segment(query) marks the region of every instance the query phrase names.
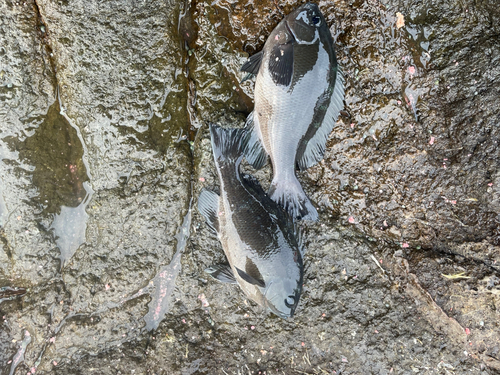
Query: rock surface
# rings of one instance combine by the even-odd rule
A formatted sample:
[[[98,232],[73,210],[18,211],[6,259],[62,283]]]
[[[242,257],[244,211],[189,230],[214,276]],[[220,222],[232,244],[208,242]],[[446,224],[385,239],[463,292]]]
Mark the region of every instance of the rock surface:
[[[202,270],[225,259],[220,245],[194,207],[200,188],[217,186],[206,121],[241,127],[252,108],[253,81],[239,83],[243,76],[238,70],[248,55],[261,49],[270,30],[299,2],[236,2],[221,0],[216,2],[58,1],[1,2],[0,41],[0,287],[26,287],[25,296],[0,291],[0,374],[28,373],[165,374],[341,374],[493,374],[500,371],[500,150],[500,94],[500,12],[494,0],[439,3],[428,1],[323,1],[319,2],[336,41],[338,57],[346,76],[346,109],[350,117],[341,117],[330,137],[324,161],[299,176],[304,188],[320,210],[320,222],[304,224],[307,250],[304,291],[294,320],[285,321],[262,312],[235,287],[209,280]],[[260,171],[247,170],[269,185],[270,166]]]
[[[24,372],[33,368],[39,373],[51,373],[85,355],[95,355],[140,335],[144,327],[144,317],[149,317],[153,325],[163,316],[148,315],[157,301],[169,299],[160,294],[162,270],[173,260],[180,241],[176,238],[189,207],[192,158],[186,138],[188,115],[185,103],[187,81],[183,72],[183,53],[176,32],[180,9],[177,2],[154,2],[146,6],[130,2],[40,2],[2,3],[2,34],[5,39],[2,58],[2,103],[1,154],[2,182],[0,274],[1,285],[22,286],[30,289],[24,298],[2,303],[2,373]],[[16,348],[26,331],[32,339],[24,354],[24,361],[16,364]]]

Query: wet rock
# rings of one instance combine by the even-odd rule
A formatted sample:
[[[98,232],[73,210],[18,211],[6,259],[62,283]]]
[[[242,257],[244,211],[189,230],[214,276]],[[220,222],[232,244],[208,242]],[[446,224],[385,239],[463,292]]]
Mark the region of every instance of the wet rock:
[[[24,278],[34,283],[52,276],[57,267],[51,256],[55,254],[50,244],[45,239],[46,234],[41,232],[35,220],[38,208],[31,204],[31,199],[35,194],[31,179],[34,167],[20,159],[17,150],[9,147],[7,140],[17,139],[22,142],[35,132],[48,109],[55,99],[54,79],[47,71],[49,56],[44,44],[40,42],[41,34],[39,19],[31,4],[16,4],[9,2],[3,2],[1,11],[3,15],[1,26],[2,44],[0,55],[1,66],[0,71],[1,88],[0,115],[0,160],[0,223],[2,230],[0,234],[2,250],[0,254],[0,281],[12,278]],[[38,268],[35,260],[25,256],[35,250],[41,259],[45,258],[46,268]],[[1,283],[7,285],[11,283]]]
[[[187,139],[187,100],[182,49],[176,33],[180,4],[160,2],[145,5],[133,3],[45,2],[3,3],[2,40],[2,124],[0,142],[2,176],[0,222],[2,240],[0,286],[8,285],[5,281],[15,279],[30,289],[21,301],[2,302],[3,335],[19,343],[26,331],[33,339],[25,349],[16,372],[28,368],[48,373],[84,355],[101,353],[109,344],[118,346],[135,338],[145,329],[145,317],[156,299],[164,303],[171,297],[162,295],[164,286],[154,284],[155,275],[171,262],[177,250],[180,255],[184,249],[178,235],[189,205],[191,156]],[[14,364],[5,362],[5,371],[14,372]],[[16,353],[7,347],[11,357]]]
[[[39,0],[22,4],[2,3],[0,62],[1,127],[0,132],[0,286],[15,285],[27,288],[25,296],[0,303],[1,373],[13,372],[12,361],[19,352],[25,358],[14,367],[18,373],[36,369],[37,373],[215,373],[316,373],[481,373],[499,370],[498,349],[499,200],[498,97],[498,8],[492,1],[439,4],[427,1],[359,1],[319,2],[338,45],[337,53],[346,75],[346,105],[351,118],[341,118],[330,137],[325,160],[299,176],[306,192],[318,205],[322,217],[318,223],[305,224],[305,289],[294,320],[286,321],[265,314],[243,296],[235,286],[216,283],[203,272],[209,265],[225,261],[221,246],[195,208],[188,214],[192,180],[194,201],[202,187],[218,187],[206,121],[241,127],[252,108],[253,81],[241,82],[240,66],[248,55],[260,49],[272,28],[296,3],[227,2],[96,2]],[[84,238],[61,265],[61,228],[53,223],[64,207],[77,208],[84,201]],[[244,167],[267,187],[271,168],[257,171]]]
[[[495,191],[488,192],[488,173],[495,171],[499,156],[495,122],[500,115],[492,105],[498,90],[484,79],[482,83],[475,78],[476,84],[485,88],[482,96],[462,94],[461,98],[449,93],[447,82],[454,80],[461,74],[470,82],[471,61],[485,61],[475,70],[496,71],[497,67],[491,59],[485,60],[481,53],[464,56],[459,69],[457,60],[450,57],[460,48],[451,43],[452,30],[431,17],[424,18],[423,11],[439,13],[442,18],[444,9],[437,10],[426,4],[406,4],[399,9],[397,3],[387,4],[387,8],[375,9],[366,2],[352,12],[343,14],[342,23],[355,26],[360,30],[354,37],[347,30],[339,36],[341,60],[347,76],[346,104],[353,117],[348,121],[341,121],[332,134],[328,151],[323,163],[317,166],[321,179],[313,181],[319,187],[316,194],[325,194],[331,181],[351,180],[351,187],[341,193],[338,206],[342,220],[347,221],[348,216],[357,215],[363,232],[370,234],[375,229],[372,223],[384,220],[394,222],[395,226],[389,233],[376,235],[393,243],[409,242],[411,246],[436,247],[437,243],[461,243],[465,241],[479,241],[493,235],[496,227],[495,220],[497,214],[489,202],[496,199]],[[354,192],[353,185],[370,189],[362,195],[368,204],[365,210],[349,204]],[[491,33],[488,22],[475,25],[471,18],[464,27],[479,38],[474,26],[484,27],[483,40]],[[405,27],[396,30],[392,10],[406,10]],[[486,17],[492,22],[496,15],[473,7],[470,12]],[[446,59],[437,52],[447,41],[451,50]],[[366,16],[373,13],[378,23],[378,28],[368,28],[373,21]],[[351,38],[361,39],[365,42],[355,49]],[[473,110],[481,101],[484,112]],[[372,59],[362,59],[371,51],[375,51]],[[415,120],[414,106],[420,112]],[[448,21],[459,16],[449,14]],[[470,149],[478,145],[474,154]],[[427,212],[426,218],[422,218],[422,212]],[[470,120],[472,113],[477,120]],[[414,103],[408,98],[413,95]],[[409,96],[408,87],[413,93]]]

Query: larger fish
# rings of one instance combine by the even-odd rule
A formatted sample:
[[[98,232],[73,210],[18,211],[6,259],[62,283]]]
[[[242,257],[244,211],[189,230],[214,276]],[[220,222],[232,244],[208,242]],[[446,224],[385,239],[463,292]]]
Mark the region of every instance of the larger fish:
[[[198,208],[208,223],[217,233],[227,258],[229,265],[212,266],[209,270],[213,277],[226,282],[237,282],[246,295],[251,299],[280,317],[285,318],[293,316],[301,295],[303,279],[303,266],[301,249],[292,219],[280,206],[271,200],[256,181],[249,177],[244,177],[239,170],[242,154],[240,148],[240,142],[244,133],[243,129],[224,129],[211,124],[210,130],[214,158],[220,181],[220,196],[214,192],[204,189],[199,196]]]
[[[251,57],[243,66],[241,70],[257,74],[255,86],[255,107],[247,122],[249,140],[245,153],[248,161],[258,169],[266,162],[266,154],[270,156],[273,168],[273,178],[269,193],[272,199],[285,207],[294,217],[316,220],[319,215],[304,192],[295,174],[295,166],[303,170],[315,164],[323,158],[327,139],[343,107],[344,90],[343,77],[336,59],[333,39],[324,18],[317,5],[310,3],[306,3],[287,15],[273,31],[267,40],[262,51]]]

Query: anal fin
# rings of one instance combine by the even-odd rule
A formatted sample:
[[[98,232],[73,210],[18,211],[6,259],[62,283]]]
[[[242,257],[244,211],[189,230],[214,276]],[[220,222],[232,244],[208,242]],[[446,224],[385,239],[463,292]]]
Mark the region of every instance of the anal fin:
[[[307,144],[297,155],[297,165],[300,170],[304,170],[314,165],[323,158],[326,148],[326,144],[328,137],[332,130],[338,118],[340,112],[343,108],[344,92],[344,79],[340,68],[338,68],[335,80],[333,91],[331,94],[329,104],[321,123],[312,137],[308,140]]]

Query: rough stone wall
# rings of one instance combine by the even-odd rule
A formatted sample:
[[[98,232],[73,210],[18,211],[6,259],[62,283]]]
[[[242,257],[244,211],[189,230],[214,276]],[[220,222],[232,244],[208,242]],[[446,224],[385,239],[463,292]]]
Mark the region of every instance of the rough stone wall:
[[[248,54],[258,51],[273,28],[298,2],[228,1],[205,2],[73,1],[0,2],[0,218],[0,286],[28,288],[24,296],[6,300],[7,291],[0,291],[0,374],[25,373],[248,374],[340,374],[493,374],[500,370],[500,295],[499,86],[499,11],[495,1],[323,1],[319,3],[334,36],[346,79],[346,111],[329,138],[325,159],[299,176],[304,188],[320,210],[320,222],[304,224],[307,252],[304,290],[295,319],[289,322],[265,314],[243,297],[238,288],[208,280],[203,269],[225,260],[219,243],[194,207],[201,187],[217,185],[206,121],[241,127],[252,108],[253,81],[239,82],[243,76],[238,70]],[[257,171],[246,168],[268,186],[270,167]]]

